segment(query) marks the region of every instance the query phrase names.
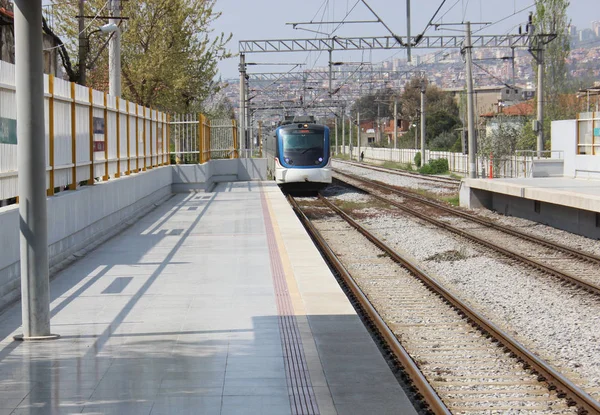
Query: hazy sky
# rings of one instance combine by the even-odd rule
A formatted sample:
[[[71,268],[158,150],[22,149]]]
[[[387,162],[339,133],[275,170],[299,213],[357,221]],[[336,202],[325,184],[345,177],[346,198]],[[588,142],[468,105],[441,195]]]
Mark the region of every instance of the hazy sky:
[[[309,38],[321,35],[302,30],[295,30],[286,22],[327,21],[341,20],[358,1],[352,0],[217,0],[216,9],[223,14],[213,25],[215,32],[234,33],[229,46],[232,51],[238,52],[238,40]],[[533,0],[447,0],[434,21],[443,23],[464,21],[481,22],[499,22],[479,33],[496,34],[517,33],[517,26],[527,21],[528,12],[533,10]],[[406,2],[402,0],[367,0],[367,2],[390,28],[398,35],[406,35]],[[247,55],[247,62],[271,62],[306,63],[305,68],[327,65],[327,53],[264,53]],[[600,19],[599,0],[571,0],[569,16],[578,29],[591,27],[591,21]],[[443,0],[411,0],[411,31],[413,35],[421,33]],[[338,61],[353,62],[362,61],[379,62],[391,57],[406,57],[405,51],[386,51],[372,52],[335,53],[333,60]],[[381,24],[348,24],[341,27],[334,33],[339,36],[356,36],[389,35]],[[240,58],[234,58],[220,63],[219,68],[224,79],[238,76],[237,66]],[[373,20],[374,17],[360,1],[348,16],[346,20]],[[284,72],[292,68],[282,66],[253,66],[251,72]],[[329,33],[338,25],[310,25],[303,28]],[[429,28],[426,35],[443,35],[460,34],[452,31]],[[432,51],[423,51],[417,53],[427,53]],[[460,27],[449,27],[456,30]]]

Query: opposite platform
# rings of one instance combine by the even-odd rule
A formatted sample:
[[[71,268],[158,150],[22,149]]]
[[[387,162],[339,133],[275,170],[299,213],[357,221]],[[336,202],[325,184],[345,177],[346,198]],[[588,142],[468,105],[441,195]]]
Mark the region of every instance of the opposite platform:
[[[596,239],[600,238],[600,180],[559,177],[546,177],[548,178],[492,179],[462,179],[460,194],[460,205],[469,208],[479,208],[483,207],[507,215],[519,217],[550,225],[554,227],[585,236]]]
[[[106,414],[409,414],[415,412],[372,340],[282,194],[274,183],[222,183],[211,193],[177,194],[124,232],[61,272],[51,283],[52,330],[63,337],[53,342],[23,343],[12,341],[12,335],[20,333],[20,304],[10,308],[0,316],[0,415],[69,413]]]

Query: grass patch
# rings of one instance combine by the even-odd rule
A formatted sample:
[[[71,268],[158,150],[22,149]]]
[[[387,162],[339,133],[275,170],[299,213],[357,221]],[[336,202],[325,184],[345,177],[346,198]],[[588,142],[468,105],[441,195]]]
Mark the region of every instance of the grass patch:
[[[385,161],[381,166],[388,169],[402,170],[405,171],[414,171],[413,167],[411,163],[402,163],[390,161]]]
[[[339,153],[332,157],[335,159],[343,160],[345,161],[349,161],[350,159],[350,155],[348,154]]]
[[[459,195],[453,195],[455,196],[445,197],[440,199],[442,200],[453,206],[458,207],[460,202],[459,197]]]

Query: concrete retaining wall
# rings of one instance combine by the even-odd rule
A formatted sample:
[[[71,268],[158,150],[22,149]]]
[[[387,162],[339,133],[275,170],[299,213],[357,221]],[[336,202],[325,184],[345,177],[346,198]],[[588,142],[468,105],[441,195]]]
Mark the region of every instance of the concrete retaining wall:
[[[51,268],[59,266],[77,252],[95,243],[106,239],[122,230],[131,221],[144,214],[171,194],[171,167],[161,167],[155,169],[90,186],[85,186],[75,191],[62,192],[47,199],[48,223],[49,262]],[[20,297],[19,228],[19,211],[17,205],[0,208],[0,285],[0,309]]]

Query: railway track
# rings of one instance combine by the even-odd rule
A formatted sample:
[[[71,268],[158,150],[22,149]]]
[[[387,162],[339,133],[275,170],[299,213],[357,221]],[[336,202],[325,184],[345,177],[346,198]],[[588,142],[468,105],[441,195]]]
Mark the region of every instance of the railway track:
[[[316,202],[298,204],[292,197],[288,196],[292,205],[335,271],[343,280],[409,376],[432,412],[438,414],[522,413],[535,414],[600,414],[600,404],[563,376],[473,309],[453,295],[424,272],[414,261],[399,254],[337,207],[322,197]],[[356,247],[361,247],[360,253],[356,253]]]
[[[543,272],[552,275],[589,292],[600,295],[600,257],[563,245],[530,235],[520,231],[494,223],[488,220],[436,202],[411,192],[342,172],[336,171],[337,179],[357,188],[378,199],[397,207],[403,211],[451,232],[457,234]]]
[[[459,187],[461,182],[459,179],[455,179],[448,177],[443,177],[423,174],[416,172],[392,169],[381,167],[355,162],[343,160],[335,159],[335,161],[344,164],[352,166],[389,174],[414,178],[427,181],[440,183],[453,186]]]

